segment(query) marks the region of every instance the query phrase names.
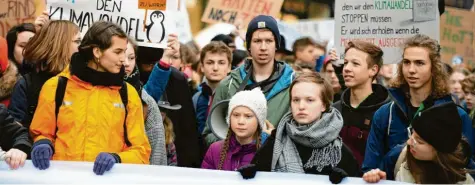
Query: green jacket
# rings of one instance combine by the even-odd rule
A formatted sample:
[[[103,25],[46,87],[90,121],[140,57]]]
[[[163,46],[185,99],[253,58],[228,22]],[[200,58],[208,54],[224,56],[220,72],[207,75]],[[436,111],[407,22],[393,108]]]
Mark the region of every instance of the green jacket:
[[[267,119],[269,121],[276,127],[280,120],[289,110],[290,105],[289,90],[290,85],[293,79],[293,69],[289,65],[282,62],[277,62],[278,67],[284,70],[276,71],[280,73],[279,78],[274,84],[272,88],[266,93],[265,93],[267,101],[268,110]],[[224,100],[228,100],[235,94],[246,75],[245,65],[242,66],[232,71],[230,75],[219,83],[221,84],[216,88],[214,96],[212,102],[212,108],[218,103]],[[219,140],[212,132],[206,123],[203,133],[203,137],[205,138],[205,141],[208,146],[215,142]],[[248,84],[252,84],[252,80],[248,80]],[[209,115],[208,117],[207,124],[209,121]]]

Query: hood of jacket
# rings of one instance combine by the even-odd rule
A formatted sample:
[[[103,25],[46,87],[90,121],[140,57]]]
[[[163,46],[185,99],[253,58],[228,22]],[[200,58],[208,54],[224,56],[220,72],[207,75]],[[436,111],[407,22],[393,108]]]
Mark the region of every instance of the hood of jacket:
[[[293,70],[291,66],[283,62],[279,61],[275,61],[275,65],[274,72],[268,80],[272,80],[272,88],[268,90],[265,94],[267,100],[272,99],[276,95],[289,87],[293,79]],[[240,67],[236,69],[231,72],[230,77],[233,83],[241,84],[247,74],[248,69],[252,66],[252,60],[247,60],[245,65],[241,65]],[[250,78],[247,85],[254,84]]]
[[[10,97],[12,92],[15,85],[18,80],[19,74],[15,64],[13,66],[11,62],[10,64],[0,78],[0,100],[2,100],[6,99]]]
[[[403,115],[406,119],[410,120],[408,114],[409,116],[409,109],[406,102],[409,98],[409,92],[403,88],[390,88],[389,90],[388,88],[389,94],[389,96],[394,102],[398,109]],[[450,94],[440,98],[433,98],[429,94],[429,96],[426,100],[422,101],[426,108],[433,107],[431,106],[436,105],[448,102],[453,102],[452,98]]]
[[[387,89],[381,85],[377,84],[372,84],[372,87],[373,93],[367,97],[364,101],[360,103],[357,108],[353,108],[350,103],[351,89],[349,88],[343,91],[342,95],[341,96],[341,104],[347,108],[360,112],[373,112],[377,110],[378,108],[387,103],[390,101],[389,93]]]

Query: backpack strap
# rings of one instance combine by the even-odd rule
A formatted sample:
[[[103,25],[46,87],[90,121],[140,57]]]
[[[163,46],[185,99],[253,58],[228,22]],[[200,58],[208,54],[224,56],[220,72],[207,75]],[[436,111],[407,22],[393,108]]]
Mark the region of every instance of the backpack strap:
[[[124,81],[120,90],[119,91],[120,96],[123,104],[124,105],[125,115],[123,127],[124,131],[124,140],[126,144],[128,147],[132,146],[132,145],[129,140],[128,137],[126,123],[127,123],[128,109],[128,96],[127,87],[127,83]]]
[[[37,104],[37,98],[33,97],[35,96],[34,90],[32,77],[30,73],[27,74],[22,77],[25,79],[26,87],[27,87],[26,92],[28,106],[27,111],[28,114],[32,116],[34,114]],[[36,98],[36,102],[35,100]]]
[[[66,77],[60,76],[58,78],[58,82],[55,95],[55,112],[56,122],[58,119],[59,110],[63,102],[63,101],[65,93],[68,80]]]

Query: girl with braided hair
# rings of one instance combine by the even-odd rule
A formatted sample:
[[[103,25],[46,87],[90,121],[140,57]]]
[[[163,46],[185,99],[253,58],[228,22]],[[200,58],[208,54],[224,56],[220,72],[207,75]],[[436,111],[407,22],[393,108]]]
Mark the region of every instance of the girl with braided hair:
[[[241,91],[234,95],[229,102],[226,119],[227,127],[218,127],[216,123],[208,125],[217,136],[225,139],[212,144],[208,150],[202,164],[202,168],[207,169],[213,169],[231,171],[235,171],[241,167],[249,164],[253,158],[263,139],[262,136],[262,132],[270,132],[272,125],[266,120],[267,112],[267,102],[264,95],[260,89],[258,88],[249,91]],[[223,104],[219,102],[212,112],[217,111],[217,107]],[[228,102],[224,102],[224,106]],[[270,130],[266,129],[268,126]]]

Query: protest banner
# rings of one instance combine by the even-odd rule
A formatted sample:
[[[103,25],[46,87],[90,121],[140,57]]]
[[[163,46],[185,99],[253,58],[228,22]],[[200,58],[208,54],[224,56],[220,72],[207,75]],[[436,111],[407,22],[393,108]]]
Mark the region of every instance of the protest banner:
[[[329,41],[334,39],[335,21],[333,20],[299,20],[298,22],[294,22],[284,23],[286,24],[298,31],[298,32],[304,36],[306,36],[310,37],[316,41],[320,42]]]
[[[79,162],[51,161],[50,167],[45,170],[36,169],[28,159],[23,167],[17,170],[10,170],[4,161],[0,161],[0,184],[70,184],[74,183],[89,184],[177,184],[183,184],[190,185],[197,184],[242,185],[252,184],[253,185],[273,185],[296,184],[301,185],[332,184],[328,176],[322,175],[307,174],[287,173],[261,172],[257,172],[256,178],[247,180],[243,179],[239,172],[178,167],[166,166],[124,164],[122,163],[115,164],[111,170],[102,175],[95,175],[93,172],[93,162]],[[360,178],[349,177],[342,180],[341,184],[367,184]],[[400,182],[381,180],[378,184],[404,184],[406,183]]]
[[[36,16],[40,15],[45,8],[45,0],[0,0],[0,36],[5,37],[8,31],[13,27],[20,24],[25,23],[33,23],[36,17]]]
[[[162,48],[166,48],[167,44],[167,34],[174,32],[174,24],[169,20],[173,18],[166,13],[169,11],[176,11],[178,6],[176,0],[166,0],[166,5],[160,4],[164,0],[154,0],[142,1],[142,7],[138,0],[79,0],[75,1],[63,0],[47,0],[47,9],[52,20],[68,20],[78,25],[82,35],[84,35],[94,22],[101,21],[109,21],[120,25],[129,37],[134,38],[139,46]],[[159,10],[166,6],[165,11]],[[144,7],[148,9],[140,9]],[[148,19],[146,21],[144,17]]]
[[[202,21],[208,23],[215,23],[220,22],[232,24],[240,24],[243,29],[247,28],[248,24],[252,19],[258,15],[269,15],[275,17],[279,15],[283,2],[283,0],[209,0],[206,8],[202,17]]]
[[[441,53],[442,61],[447,63],[451,63],[454,56],[460,56],[464,58],[464,63],[470,65],[466,67],[474,65],[474,61],[475,55],[474,51],[475,45],[474,39],[475,23],[475,13],[470,11],[459,9],[454,8],[446,7],[445,12],[441,17],[440,31],[441,45]]]
[[[345,46],[349,41],[356,40],[361,40],[370,42],[382,48],[384,52],[383,60],[385,64],[398,63],[402,58],[402,50],[401,45],[407,38],[417,34],[424,34],[434,39],[439,40],[439,23],[440,19],[438,9],[438,4],[437,0],[337,0],[335,6],[335,47],[340,54],[340,58],[343,59]]]

